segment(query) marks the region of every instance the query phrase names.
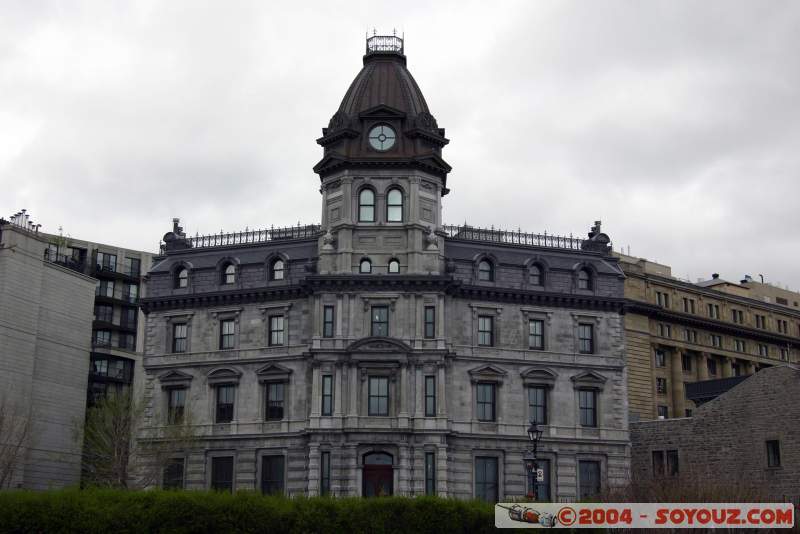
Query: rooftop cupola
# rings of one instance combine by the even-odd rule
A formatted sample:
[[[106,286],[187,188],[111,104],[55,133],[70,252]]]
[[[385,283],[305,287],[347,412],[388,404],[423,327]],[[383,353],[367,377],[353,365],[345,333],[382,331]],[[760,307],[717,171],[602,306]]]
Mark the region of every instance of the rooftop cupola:
[[[313,168],[322,180],[347,169],[362,168],[394,169],[413,168],[421,170],[440,178],[443,194],[447,191],[445,181],[451,168],[442,158],[442,149],[449,141],[431,113],[422,92],[407,67],[403,38],[396,35],[373,35],[367,37],[363,65],[345,94],[338,109],[331,118],[327,127],[322,129],[323,136],[316,141],[324,148],[323,159]]]

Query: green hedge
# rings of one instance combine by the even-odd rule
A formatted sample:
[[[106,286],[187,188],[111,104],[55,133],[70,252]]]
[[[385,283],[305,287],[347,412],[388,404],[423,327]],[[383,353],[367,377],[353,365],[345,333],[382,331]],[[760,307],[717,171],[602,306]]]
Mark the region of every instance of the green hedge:
[[[359,498],[289,498],[246,493],[235,494],[181,491],[60,490],[45,492],[12,491],[0,493],[0,532],[65,533],[137,533],[141,532],[212,533],[242,532],[309,533],[389,533],[428,532],[440,534],[495,532],[493,506],[488,503],[426,497],[412,498],[394,497],[365,499]]]

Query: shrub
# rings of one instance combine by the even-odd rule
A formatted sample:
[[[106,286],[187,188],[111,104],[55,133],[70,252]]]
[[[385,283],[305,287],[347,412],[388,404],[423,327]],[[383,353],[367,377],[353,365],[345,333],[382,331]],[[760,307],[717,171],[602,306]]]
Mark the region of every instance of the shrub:
[[[387,533],[426,532],[444,534],[495,532],[493,505],[482,502],[426,497],[413,498],[395,497],[369,499],[353,498],[299,497],[265,496],[244,491],[236,494],[186,491],[150,491],[140,492],[105,489],[80,490],[70,489],[45,492],[12,491],[0,493],[0,532],[95,533],[113,532],[118,533],[161,532],[188,533],[213,532],[306,533]]]

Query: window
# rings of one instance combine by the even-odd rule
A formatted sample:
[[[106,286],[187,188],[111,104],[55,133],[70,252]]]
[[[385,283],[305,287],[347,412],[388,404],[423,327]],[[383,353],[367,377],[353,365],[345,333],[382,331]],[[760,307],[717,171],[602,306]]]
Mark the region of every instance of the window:
[[[230,423],[233,419],[234,405],[235,389],[235,385],[221,385],[216,387],[216,423]]]
[[[683,353],[681,357],[682,369],[685,372],[691,372],[692,368],[692,356],[689,354]]]
[[[788,357],[789,353],[788,349],[784,348],[780,348],[780,359],[784,361],[788,361]]]
[[[400,265],[398,260],[394,259],[391,259],[388,265],[388,272],[391,274],[395,274],[400,272]]]
[[[124,283],[123,288],[122,297],[126,302],[135,303],[138,298],[139,288],[138,284],[132,284]]]
[[[322,398],[321,415],[326,416],[331,416],[333,411],[333,375],[322,375]]]
[[[578,289],[587,290],[592,290],[592,279],[590,274],[587,269],[580,269],[578,272]]]
[[[270,270],[270,279],[274,281],[284,280],[285,276],[285,262],[281,259],[277,259],[272,262]]]
[[[234,348],[235,334],[235,320],[231,319],[220,321],[220,349],[223,350]]]
[[[580,425],[588,427],[597,427],[596,395],[597,397],[596,390],[582,389],[578,391],[579,397]]]
[[[691,409],[685,409],[685,416],[688,417],[692,417],[693,413],[693,410]]]
[[[284,345],[284,315],[274,315],[269,317],[270,330],[269,345],[273,346]]]
[[[529,348],[536,350],[544,350],[544,321],[533,319],[529,321]]]
[[[113,307],[109,305],[95,305],[94,314],[94,319],[97,321],[101,321],[109,323],[113,323]]]
[[[425,417],[434,417],[436,414],[436,376],[425,376]]]
[[[655,353],[655,367],[662,368],[666,366],[665,359],[666,359],[664,351],[656,349],[654,355]]]
[[[222,283],[225,284],[234,284],[236,276],[236,268],[234,264],[228,263],[224,269]]]
[[[480,260],[478,267],[478,281],[493,281],[494,277],[493,267],[491,263],[487,260]]]
[[[656,380],[656,390],[658,394],[666,394],[667,392],[667,378],[657,377]]]
[[[285,458],[281,455],[275,455],[273,456],[266,456],[262,457],[261,490],[263,494],[283,494],[284,487]]]
[[[788,333],[788,321],[779,319],[775,322],[777,323],[778,332],[781,333]]]
[[[693,343],[697,343],[697,332],[696,330],[688,329],[688,328],[683,330],[683,337],[686,342]]]
[[[578,325],[579,335],[579,352],[585,354],[590,354],[594,352],[593,333],[593,325],[582,323]]]
[[[368,388],[368,415],[373,416],[389,416],[388,403],[388,377],[374,377],[369,377]]]
[[[679,458],[677,450],[666,450],[667,470],[668,476],[677,476],[679,472]]]
[[[718,348],[722,348],[723,344],[722,336],[718,335],[711,334],[710,336],[711,344],[713,347]]]
[[[436,495],[436,471],[435,452],[425,452],[425,495]]]
[[[139,277],[141,273],[141,260],[138,258],[126,258],[125,274],[131,277]]]
[[[666,472],[665,467],[665,452],[660,450],[658,451],[652,451],[652,459],[653,473],[654,477],[664,477]],[[677,451],[668,451],[668,453],[675,453],[675,459],[677,459]],[[677,462],[675,465],[677,466]]]
[[[736,362],[731,364],[731,368],[732,370],[733,376],[741,376],[741,368],[740,363]]]
[[[359,195],[359,222],[375,222],[375,193],[370,189],[363,189]]]
[[[541,267],[537,265],[532,265],[529,272],[529,281],[530,285],[537,286],[543,286],[543,275]]]
[[[756,314],[755,317],[756,323],[756,327],[760,329],[766,329],[766,316]]]
[[[739,339],[735,339],[737,340],[734,340],[734,347],[735,351],[744,353],[745,351],[746,353],[746,345],[744,341]]]
[[[186,323],[178,323],[173,325],[172,353],[182,353],[187,351],[187,341],[188,327]]]
[[[188,270],[185,268],[181,268],[176,272],[175,284],[175,288],[186,288],[188,285]]]
[[[114,281],[100,280],[96,287],[96,295],[99,296],[113,298],[114,296]]]
[[[657,408],[658,417],[664,419],[668,418],[668,407],[663,405],[659,405]]]
[[[266,420],[282,420],[284,417],[284,404],[285,384],[282,382],[266,382]]]
[[[111,332],[106,330],[96,330],[94,333],[94,346],[111,346]]]
[[[184,388],[173,388],[168,390],[168,424],[180,424],[183,422],[185,409],[186,391]]]
[[[368,259],[362,259],[359,265],[359,272],[363,274],[368,274],[372,272],[372,265],[370,260]]]
[[[118,336],[118,347],[124,349],[135,350],[135,336],[132,334],[127,334],[119,333]]]
[[[716,375],[717,373],[717,363],[715,359],[711,358],[710,358],[708,359],[707,360],[707,367],[709,375]]]
[[[115,272],[116,268],[117,256],[115,255],[101,252],[97,252],[97,260],[96,267],[98,271],[103,270]]]
[[[478,346],[493,346],[493,316],[478,316]]]
[[[656,294],[656,301],[657,305],[665,308],[669,308],[669,295],[666,293],[657,291]]]
[[[185,462],[183,458],[171,458],[164,469],[162,484],[162,489],[169,490],[184,489],[184,466]]]
[[[708,316],[711,318],[715,319],[719,319],[720,315],[719,309],[719,305],[708,303],[707,306]]]
[[[579,500],[586,500],[597,496],[601,490],[601,471],[600,462],[596,461],[578,461],[579,473]]]
[[[211,489],[217,491],[223,491],[232,492],[233,488],[233,456],[227,456],[225,457],[216,457],[212,458],[211,475]]]
[[[658,332],[660,337],[671,338],[671,325],[666,324],[662,323],[658,323]]]
[[[743,311],[741,310],[733,309],[731,310],[732,320],[733,322],[739,324],[743,324],[744,320],[743,315]]]
[[[388,307],[384,306],[373,306],[371,310],[371,332],[372,336],[389,336],[388,327]]]
[[[323,337],[327,337],[329,338],[334,336],[334,328],[335,310],[334,306],[330,305],[326,305],[323,309]]]
[[[436,334],[435,329],[435,306],[425,306],[424,311],[424,337],[430,339],[435,338]]]
[[[695,312],[695,301],[692,299],[684,297],[683,300],[683,310],[685,313],[689,313],[694,314]]]
[[[539,425],[547,425],[547,389],[542,386],[528,387],[529,420]]]
[[[330,491],[331,474],[330,455],[330,451],[321,451],[320,466],[320,495],[324,496],[329,495]]]
[[[121,317],[120,324],[124,327],[136,328],[138,311],[136,308],[128,307],[123,307],[121,310]]]
[[[387,222],[402,222],[403,218],[403,197],[402,192],[398,189],[390,189],[387,195]]]
[[[769,353],[769,349],[767,345],[763,344],[759,344],[758,346],[759,352],[759,356],[764,357],[768,357]]]
[[[771,468],[779,467],[781,466],[780,451],[780,446],[778,440],[766,440],[767,456],[767,466]]]
[[[498,502],[498,459],[495,457],[475,457],[475,498],[490,502]]]
[[[485,421],[490,422],[496,420],[495,402],[496,386],[494,383],[479,383],[476,385],[477,395],[477,419],[480,421]]]

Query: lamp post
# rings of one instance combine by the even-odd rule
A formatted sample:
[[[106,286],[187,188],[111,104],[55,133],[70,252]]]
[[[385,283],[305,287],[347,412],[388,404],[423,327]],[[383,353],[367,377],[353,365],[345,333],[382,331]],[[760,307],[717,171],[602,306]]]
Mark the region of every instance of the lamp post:
[[[533,420],[527,430],[527,434],[532,446],[531,453],[531,457],[525,460],[525,465],[526,471],[531,479],[531,483],[526,497],[535,501],[538,500],[537,491],[538,463],[537,465],[537,451],[538,443],[542,436],[543,432]]]

